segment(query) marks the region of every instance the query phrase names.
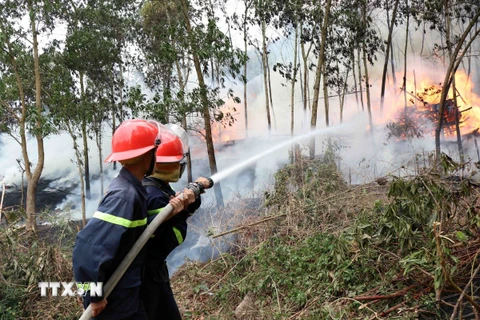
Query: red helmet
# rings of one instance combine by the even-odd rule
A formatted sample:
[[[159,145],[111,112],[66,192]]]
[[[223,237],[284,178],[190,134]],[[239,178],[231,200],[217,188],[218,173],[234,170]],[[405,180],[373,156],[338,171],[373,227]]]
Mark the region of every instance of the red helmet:
[[[185,154],[182,141],[176,134],[169,130],[161,130],[161,143],[157,149],[156,154],[156,163],[169,163],[180,162],[185,156]]]
[[[131,159],[139,156],[158,146],[160,143],[159,130],[159,126],[156,122],[139,119],[134,119],[130,120],[126,120],[116,129],[112,138],[112,153],[103,161],[108,162],[119,161]]]

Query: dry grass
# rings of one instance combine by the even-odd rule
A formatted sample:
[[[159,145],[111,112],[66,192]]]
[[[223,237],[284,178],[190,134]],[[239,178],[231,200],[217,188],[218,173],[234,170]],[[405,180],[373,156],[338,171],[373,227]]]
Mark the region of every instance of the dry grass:
[[[0,274],[0,295],[4,295],[4,302],[0,306],[5,309],[3,319],[76,319],[81,315],[82,309],[76,297],[41,297],[38,282],[51,281],[73,281],[73,275],[71,257],[71,245],[75,230],[68,226],[57,226],[53,227],[49,226],[39,226],[38,234],[35,236],[25,232],[23,228],[18,228],[10,226],[0,230],[0,247],[2,251],[0,258],[1,269]],[[7,298],[11,300],[7,306]]]
[[[238,267],[244,257],[257,251],[266,242],[273,237],[287,239],[293,247],[298,242],[320,233],[338,234],[350,226],[357,215],[363,211],[372,211],[377,201],[388,201],[387,195],[389,186],[375,183],[349,186],[337,175],[326,177],[328,186],[322,183],[313,185],[314,181],[302,179],[303,173],[313,163],[304,163],[292,168],[285,180],[281,182],[284,186],[281,194],[267,193],[267,203],[256,200],[257,206],[251,207],[251,199],[239,199],[226,210],[232,214],[218,216],[229,217],[228,221],[216,222],[217,226],[229,226],[217,229],[215,234],[221,234],[229,230],[239,230],[232,234],[228,234],[230,247],[229,255],[223,255],[214,260],[204,264],[196,263],[187,263],[179,269],[172,279],[172,286],[178,304],[185,319],[232,319],[235,309],[244,299],[244,295],[232,296],[228,309],[223,305],[219,307],[215,297],[218,290]],[[281,303],[276,297],[269,297],[258,305],[241,319],[270,319],[269,309],[278,308]],[[292,319],[308,318],[309,308],[316,308],[317,299],[312,298],[303,309],[298,311],[291,310]],[[242,268],[246,268],[245,277],[257,271],[255,265],[246,266],[242,264]],[[241,285],[243,279],[238,279],[236,285]],[[268,217],[273,219],[256,224]],[[331,190],[326,189],[333,183]]]

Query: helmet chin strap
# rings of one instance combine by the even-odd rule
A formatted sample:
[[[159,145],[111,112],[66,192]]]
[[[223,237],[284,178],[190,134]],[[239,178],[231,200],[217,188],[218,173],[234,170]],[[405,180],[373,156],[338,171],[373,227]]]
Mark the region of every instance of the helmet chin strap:
[[[156,161],[156,152],[157,148],[155,148],[151,150],[152,155],[151,160],[150,162],[148,171],[145,174],[145,176],[149,176],[154,172]]]

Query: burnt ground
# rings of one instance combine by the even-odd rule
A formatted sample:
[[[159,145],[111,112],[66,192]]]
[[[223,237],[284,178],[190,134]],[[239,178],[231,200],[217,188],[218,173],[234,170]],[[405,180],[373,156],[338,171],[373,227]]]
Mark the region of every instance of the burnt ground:
[[[68,186],[64,186],[61,188],[53,188],[49,186],[53,180],[41,179],[39,182],[37,189],[37,196],[36,200],[37,212],[40,212],[44,210],[53,209],[59,204],[64,201],[66,197],[70,194],[75,187],[75,185]],[[7,210],[10,209],[17,209],[22,206],[24,206],[27,191],[26,184],[22,191],[21,187],[17,186],[12,186],[6,189],[3,204],[3,208]]]
[[[63,202],[68,195],[69,196],[76,185],[66,186],[59,188],[53,188],[50,186],[53,180],[43,179],[38,183],[36,202],[37,213],[41,213],[45,211],[53,212],[57,205]],[[37,232],[38,238],[51,243],[57,243],[60,239],[73,242],[74,236],[82,227],[82,221],[58,221],[58,224],[43,224],[40,218],[38,219]],[[26,192],[26,185],[22,193],[22,189],[16,186],[12,186],[6,190],[3,203],[2,219],[0,221],[0,226],[8,224],[5,218],[9,216],[9,212],[14,212],[25,206]],[[20,220],[20,225],[22,224]]]

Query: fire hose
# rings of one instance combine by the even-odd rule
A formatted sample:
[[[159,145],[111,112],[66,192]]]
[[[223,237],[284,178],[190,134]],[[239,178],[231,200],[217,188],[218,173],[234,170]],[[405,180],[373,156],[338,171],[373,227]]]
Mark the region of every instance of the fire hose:
[[[163,209],[149,224],[145,230],[134,244],[117,268],[113,273],[103,288],[103,297],[106,299],[115,287],[130,265],[152,235],[161,224],[173,211],[173,206],[169,204],[163,208]],[[213,187],[214,181],[210,178],[208,178],[210,185],[206,187],[199,183],[195,182],[190,183],[187,188],[193,191],[197,199],[204,190]],[[87,320],[91,319],[92,310],[90,304],[79,319],[80,320]],[[176,197],[183,200],[183,192]]]

